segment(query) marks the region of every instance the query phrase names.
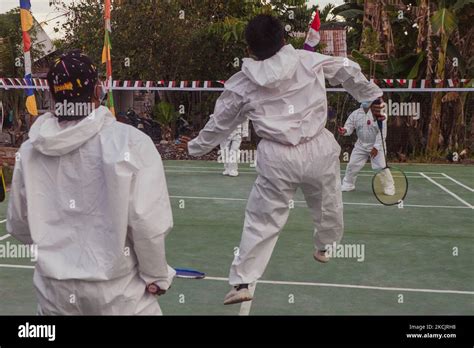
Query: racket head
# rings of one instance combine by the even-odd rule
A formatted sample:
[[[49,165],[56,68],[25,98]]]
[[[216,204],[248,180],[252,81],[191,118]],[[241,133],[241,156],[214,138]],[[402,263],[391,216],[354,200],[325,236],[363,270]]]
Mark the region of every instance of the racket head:
[[[191,269],[175,268],[177,278],[194,279],[201,279],[205,278],[205,273],[195,270]]]
[[[377,200],[382,204],[388,206],[397,205],[404,200],[408,192],[408,181],[406,175],[401,169],[394,167],[386,167],[375,174],[372,179],[372,190]]]

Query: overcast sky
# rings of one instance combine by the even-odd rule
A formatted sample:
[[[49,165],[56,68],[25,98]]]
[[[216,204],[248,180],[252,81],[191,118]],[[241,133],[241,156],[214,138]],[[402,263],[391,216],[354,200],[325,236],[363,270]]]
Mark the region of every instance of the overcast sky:
[[[44,29],[48,34],[52,38],[56,38],[61,36],[61,33],[54,33],[53,29],[57,21],[61,21],[62,17],[52,20],[50,20],[62,13],[56,11],[54,7],[50,6],[50,2],[57,1],[57,0],[31,0],[32,12],[35,17],[42,25]],[[19,6],[19,0],[0,0],[0,14],[8,11],[11,9]],[[322,9],[327,3],[332,3],[336,5],[342,4],[344,0],[309,0],[309,4],[319,4]],[[70,3],[75,0],[59,0],[66,3]],[[52,21],[45,23],[43,22],[49,20]]]

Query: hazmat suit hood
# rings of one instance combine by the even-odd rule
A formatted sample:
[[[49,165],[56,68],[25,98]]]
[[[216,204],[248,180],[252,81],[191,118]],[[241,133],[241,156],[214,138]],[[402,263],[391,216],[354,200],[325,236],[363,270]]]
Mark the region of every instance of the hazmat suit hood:
[[[294,49],[292,45],[289,44],[284,46],[273,56],[265,60],[259,61],[252,58],[244,58],[243,62],[242,71],[251,81],[260,86],[270,88],[278,87],[283,81],[286,81],[292,78],[296,71],[299,60],[298,52]]]
[[[36,150],[47,156],[61,156],[69,153],[77,149],[98,133],[107,122],[113,121],[113,117],[109,110],[103,105],[96,109],[87,117],[78,121],[67,121],[59,122],[57,117],[50,113],[46,113],[37,119],[31,128],[29,133],[29,137],[32,145]]]

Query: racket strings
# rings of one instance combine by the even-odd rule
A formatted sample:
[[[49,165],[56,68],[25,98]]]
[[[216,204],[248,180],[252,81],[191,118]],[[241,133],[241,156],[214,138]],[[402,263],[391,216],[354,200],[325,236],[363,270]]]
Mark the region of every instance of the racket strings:
[[[403,201],[407,193],[408,189],[408,182],[406,177],[404,173],[400,170],[396,168],[385,168],[377,173],[373,178],[373,191],[376,197],[382,204],[387,205],[395,205]]]

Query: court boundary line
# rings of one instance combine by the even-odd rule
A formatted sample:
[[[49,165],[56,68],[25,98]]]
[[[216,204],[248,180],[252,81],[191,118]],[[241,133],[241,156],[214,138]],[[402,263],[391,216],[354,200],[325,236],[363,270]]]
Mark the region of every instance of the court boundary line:
[[[444,173],[441,173],[443,176],[457,184],[462,187],[466,189],[471,192],[474,192],[474,189],[460,182],[448,175]]]
[[[254,300],[249,300],[251,301],[246,301],[241,303],[240,311],[239,312],[239,316],[248,316],[250,313],[251,308],[253,301]],[[257,282],[252,282],[254,283],[249,284],[249,291],[252,297],[254,297],[255,292],[257,284]]]
[[[474,209],[474,206],[473,206],[454,193],[452,192],[442,185],[435,181],[431,178],[422,172],[420,172],[420,175],[424,177],[429,181],[440,188],[444,191],[449,194],[456,199],[467,206],[468,208],[473,209]]]
[[[169,168],[184,169],[210,169],[218,171],[219,171],[224,168],[222,168],[215,166],[200,167],[192,166],[172,166],[164,165],[165,169]],[[248,167],[242,167],[244,168],[239,168],[239,171],[253,172],[256,173],[256,170]],[[375,171],[371,170],[362,170],[358,173],[375,173]],[[418,174],[421,172],[405,171],[403,172],[406,174]],[[439,172],[428,172],[431,174],[435,174],[440,175],[444,173]],[[249,163],[238,163],[241,165],[246,165]],[[341,168],[340,172],[345,172],[346,170]],[[216,162],[215,163],[223,165],[221,164],[223,163]],[[345,162],[341,164],[347,164]]]
[[[392,287],[373,286],[365,285],[342,284],[334,283],[303,282],[285,281],[263,280],[258,280],[258,283],[264,284],[281,285],[311,286],[318,287],[328,287],[343,288],[358,289],[369,290],[392,291],[412,292],[431,293],[453,294],[468,295],[474,295],[474,291],[459,290],[439,289],[412,288]],[[7,264],[0,264],[0,268],[34,269],[36,266]],[[206,276],[203,280],[220,281],[228,282],[228,278],[220,277],[211,277]]]
[[[190,173],[205,174],[221,174],[222,172],[218,170],[210,170],[206,171],[198,170],[188,170],[190,171],[183,170],[165,169],[165,174],[166,172],[173,173],[181,173],[186,174]],[[258,175],[257,172],[245,171],[239,171],[239,174],[250,175]],[[362,177],[373,177],[375,173],[375,172],[372,174],[360,174],[357,176]],[[406,176],[407,178],[414,179],[423,179],[422,177],[418,176]],[[436,177],[436,179],[445,179],[441,177],[440,177]],[[339,174],[343,175],[343,171]]]
[[[171,195],[168,197],[175,199],[181,199],[212,200],[235,201],[248,201],[248,198],[235,198],[217,197],[195,196],[179,196]],[[404,204],[404,207],[427,208],[453,209],[469,209],[469,207],[461,206],[446,206],[428,205],[424,205]],[[370,203],[348,202],[343,202],[344,205],[355,205],[366,206],[387,207],[379,203]],[[307,203],[304,201],[294,201],[294,203]]]

